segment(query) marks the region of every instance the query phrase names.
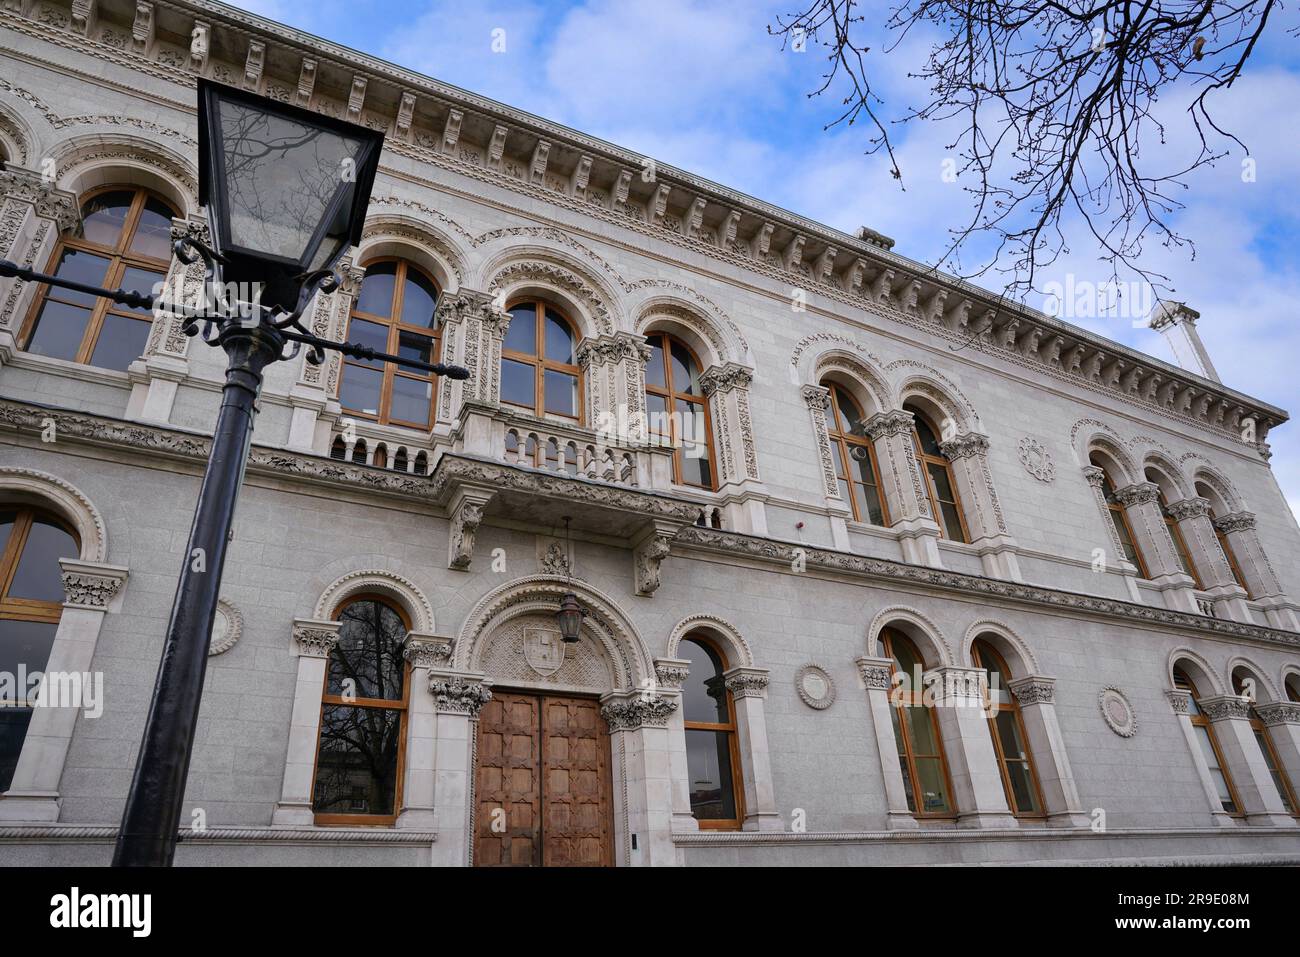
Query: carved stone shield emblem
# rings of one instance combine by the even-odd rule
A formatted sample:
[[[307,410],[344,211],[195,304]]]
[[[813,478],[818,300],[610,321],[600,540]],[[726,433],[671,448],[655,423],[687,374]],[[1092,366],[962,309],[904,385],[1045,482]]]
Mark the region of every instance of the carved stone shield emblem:
[[[525,662],[539,675],[546,678],[558,671],[564,663],[565,655],[565,645],[558,630],[539,627],[525,627],[523,634],[523,646]]]

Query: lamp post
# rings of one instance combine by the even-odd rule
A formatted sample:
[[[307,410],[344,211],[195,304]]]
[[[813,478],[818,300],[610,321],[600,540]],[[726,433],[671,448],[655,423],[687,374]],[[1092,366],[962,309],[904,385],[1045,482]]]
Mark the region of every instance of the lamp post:
[[[317,290],[330,291],[339,284],[331,270],[345,250],[359,241],[382,145],[382,133],[199,79],[200,203],[206,206],[215,250],[189,237],[175,243],[175,253],[184,263],[205,262],[205,290],[199,310],[183,310],[185,332],[224,349],[229,362],[208,462],[201,485],[139,753],[113,856],[113,866],[169,866],[173,858],[206,666],[207,653],[237,498],[252,436],[255,408],[265,367],[308,348],[307,361],[320,365],[326,348],[371,361],[385,361],[459,379],[469,378],[467,369],[389,355],[352,343],[337,343],[312,335],[300,324],[300,314]],[[167,307],[163,297],[87,286],[0,260],[0,274],[91,293],[133,306]]]

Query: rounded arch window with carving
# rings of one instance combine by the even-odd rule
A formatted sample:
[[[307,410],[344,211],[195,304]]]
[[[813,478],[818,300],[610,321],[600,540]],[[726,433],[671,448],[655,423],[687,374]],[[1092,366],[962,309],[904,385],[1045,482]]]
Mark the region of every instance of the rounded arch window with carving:
[[[701,366],[694,352],[682,342],[664,333],[650,333],[646,339],[652,353],[645,370],[648,433],[652,438],[673,444],[674,452],[674,482],[713,490],[716,475],[710,413],[701,383]]]
[[[1244,667],[1233,670],[1232,679],[1234,692],[1249,704],[1249,720],[1255,740],[1287,814],[1296,816],[1299,807],[1294,787],[1280,760],[1269,731],[1256,709],[1257,682]]]
[[[866,431],[865,418],[860,406],[847,390],[833,382],[826,381],[821,384],[830,390],[831,413],[828,431],[832,444],[836,475],[841,497],[850,504],[854,520],[880,526],[889,526],[887,507],[881,492],[882,485],[873,443]]]
[[[891,659],[891,704],[889,708],[908,808],[917,817],[952,818],[955,812],[951,797],[951,786],[942,741],[934,707],[926,702],[921,682],[923,660],[914,643],[897,629],[884,628],[879,638],[883,654]]]
[[[425,362],[438,362],[440,350],[440,337],[435,311],[439,290],[434,280],[418,267],[403,259],[387,258],[369,263],[349,317],[348,339],[383,352]],[[339,388],[340,405],[349,413],[379,422],[422,429],[430,428],[434,417],[437,376],[386,362],[370,361],[345,357]]]
[[[63,608],[64,595],[60,558],[78,558],[81,544],[72,528],[51,513],[25,505],[0,505],[0,673],[18,676],[21,667],[29,675],[46,669]],[[35,705],[28,695],[29,689],[23,686],[0,698],[0,792],[9,789]]]
[[[1142,553],[1136,543],[1125,509],[1116,496],[1116,488],[1110,471],[1095,454],[1090,457],[1090,464],[1102,470],[1102,491],[1105,504],[1121,545],[1126,560],[1138,569],[1141,578],[1150,578]]]
[[[324,685],[313,794],[315,822],[322,825],[393,824],[400,806],[409,691],[409,667],[401,651],[410,625],[406,614],[380,595],[360,594],[343,601],[333,617],[340,622],[337,645],[330,651]]]
[[[1177,690],[1188,692],[1188,714],[1206,766],[1214,785],[1222,810],[1230,815],[1237,816],[1241,814],[1240,806],[1232,780],[1222,756],[1214,730],[1199,704],[1200,695],[1196,686],[1184,668],[1176,666],[1173,671],[1174,686]]]
[[[1216,510],[1214,503],[1217,497],[1213,491],[1206,484],[1199,482],[1195,486],[1197,495],[1206,499],[1210,502],[1208,513],[1217,541],[1232,575],[1237,584],[1247,592],[1247,598],[1253,597],[1251,593],[1226,533],[1218,526],[1218,519],[1222,517]]]
[[[171,221],[178,213],[165,201],[146,189],[118,186],[96,191],[82,204],[82,225],[76,234],[64,234],[57,245],[46,271],[63,278],[111,289],[119,288],[149,294],[166,278],[171,256]],[[122,306],[108,299],[50,286],[42,286],[31,307],[22,335],[23,348],[31,353],[122,371],[145,352],[153,317],[151,309]]]
[[[1172,513],[1163,487],[1163,483],[1157,480],[1160,476],[1152,469],[1146,469],[1145,478],[1157,486],[1159,508],[1181,570],[1192,579],[1197,589],[1203,588],[1202,581],[1192,560],[1185,540],[1177,521]]]
[[[1044,805],[1018,702],[1010,687],[1012,673],[1005,660],[987,640],[977,638],[972,647],[973,664],[988,673],[986,703],[990,732],[1009,807],[1016,816],[1033,817],[1044,815]]]
[[[902,407],[914,417],[913,438],[918,458],[925,476],[926,488],[933,513],[944,537],[956,542],[968,542],[969,538],[965,520],[949,460],[942,450],[939,437],[942,433],[937,429],[929,416],[915,404],[909,403]]]
[[[577,362],[578,334],[573,324],[558,308],[540,300],[525,300],[508,307],[511,319],[502,347],[501,378],[501,401],[524,408],[537,416],[554,415],[581,422],[582,416],[581,372]]]
[[[743,818],[743,799],[734,700],[725,686],[726,659],[721,650],[707,638],[698,634],[689,634],[680,641],[678,656],[691,662],[689,674],[682,686],[682,703],[686,740],[689,781],[688,788],[693,814],[703,829],[739,829]]]

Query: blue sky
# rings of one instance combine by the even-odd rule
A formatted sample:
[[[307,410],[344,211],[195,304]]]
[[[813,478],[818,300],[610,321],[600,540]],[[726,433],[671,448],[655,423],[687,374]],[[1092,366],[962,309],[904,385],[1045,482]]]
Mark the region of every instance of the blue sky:
[[[836,114],[837,98],[808,99],[805,93],[819,85],[824,61],[817,52],[785,53],[765,29],[776,15],[804,4],[781,0],[588,0],[584,2],[373,0],[360,4],[338,0],[246,0],[236,5],[617,143],[849,232],[864,224],[895,238],[897,253],[932,263],[969,207],[960,183],[945,182],[940,172],[952,131],[924,125],[898,131],[904,192],[890,176],[885,158],[864,155],[866,131],[856,127],[822,129]],[[1174,297],[1199,311],[1202,336],[1225,384],[1300,415],[1300,325],[1293,317],[1300,299],[1300,273],[1293,251],[1300,236],[1300,150],[1300,41],[1286,33],[1300,22],[1295,9],[1274,13],[1268,33],[1241,79],[1217,99],[1217,110],[1251,150],[1256,177],[1243,183],[1240,151],[1192,176],[1174,223],[1197,244],[1196,253],[1152,244],[1144,263],[1170,278]],[[924,36],[887,54],[872,51],[887,110],[900,110],[918,99],[906,74],[922,62]],[[1294,511],[1300,514],[1300,421],[1272,433],[1273,469]],[[1081,230],[1072,234],[1071,252],[1041,279],[1104,282],[1110,275]],[[1161,337],[1124,319],[1071,320],[1164,359],[1173,359]],[[1151,144],[1175,161],[1190,150],[1190,130],[1175,95],[1160,106],[1170,125],[1164,144]],[[505,52],[492,50],[496,30],[504,30]],[[1043,308],[1043,297],[1031,295],[1028,304]],[[997,289],[996,276],[981,282]]]

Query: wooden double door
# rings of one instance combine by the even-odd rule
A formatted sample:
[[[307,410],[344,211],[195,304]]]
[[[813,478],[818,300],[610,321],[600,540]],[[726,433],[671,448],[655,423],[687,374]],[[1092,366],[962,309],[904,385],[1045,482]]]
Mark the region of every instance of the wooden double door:
[[[494,691],[494,697],[482,708],[478,727],[474,863],[479,866],[609,866],[613,865],[612,784],[609,734],[596,699]]]

